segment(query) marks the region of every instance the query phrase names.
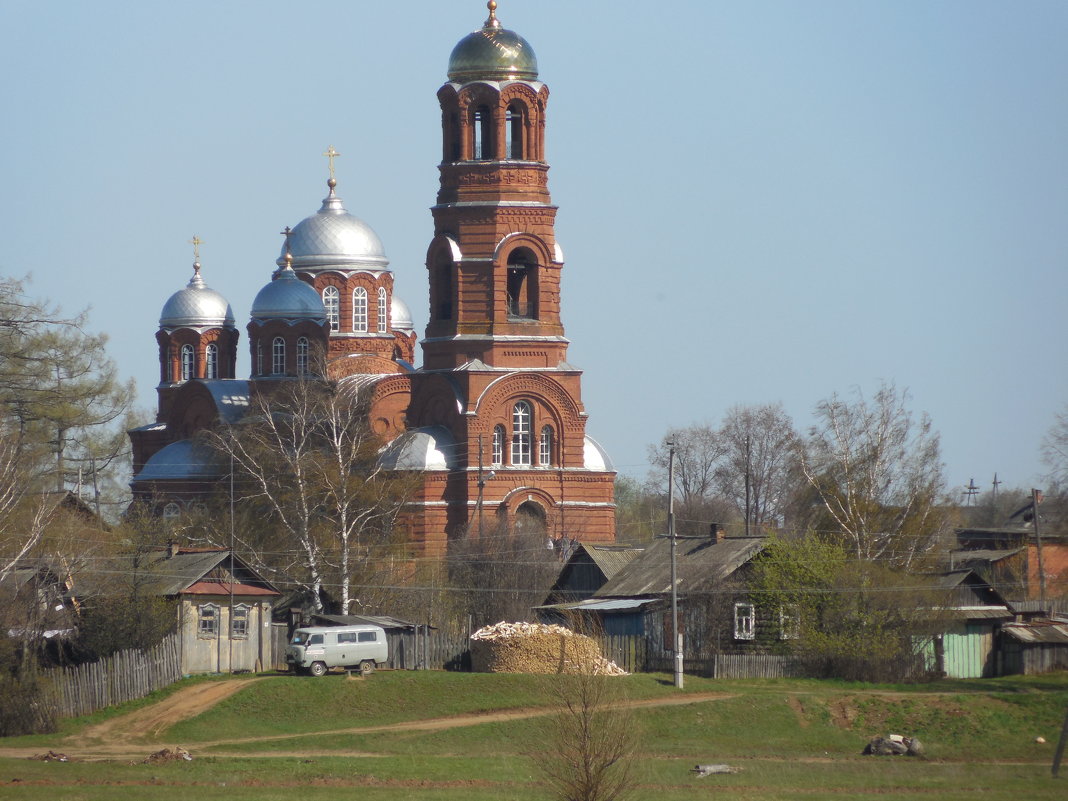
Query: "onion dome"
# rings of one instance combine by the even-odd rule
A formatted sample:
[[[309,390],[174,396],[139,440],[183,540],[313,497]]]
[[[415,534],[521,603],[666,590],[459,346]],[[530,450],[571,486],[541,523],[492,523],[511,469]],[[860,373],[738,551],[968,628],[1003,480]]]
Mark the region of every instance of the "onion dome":
[[[390,315],[391,327],[396,330],[409,331],[414,331],[414,324],[410,310],[406,303],[394,294],[391,300],[391,308]]]
[[[219,476],[219,470],[215,463],[212,451],[205,446],[187,439],[177,441],[166,446],[149,458],[140,472],[132,478],[136,481],[186,480],[209,479]]]
[[[495,14],[497,3],[492,0],[487,4],[490,14],[482,28],[463,38],[454,48],[449,60],[448,77],[451,82],[466,82],[480,80],[504,81],[509,80],[536,80],[538,76],[537,60],[534,51],[527,41],[515,32],[503,28]]]
[[[207,286],[200,275],[201,264],[195,261],[193,276],[186,287],[173,294],[163,306],[159,323],[161,328],[173,329],[183,327],[199,328],[220,327],[234,328],[235,319],[230,305],[222,295]]]
[[[293,228],[288,243],[294,269],[309,270],[341,266],[382,270],[388,268],[388,260],[385,255],[382,243],[376,233],[363,221],[347,212],[335,191],[337,182],[332,176],[328,181],[329,193],[318,212],[304,219]],[[284,247],[276,264],[283,266],[286,252]]]
[[[306,319],[321,323],[326,323],[327,315],[321,298],[314,288],[297,277],[287,259],[285,268],[278,271],[275,278],[258,292],[252,304],[251,317],[255,320],[285,319],[290,320]]]

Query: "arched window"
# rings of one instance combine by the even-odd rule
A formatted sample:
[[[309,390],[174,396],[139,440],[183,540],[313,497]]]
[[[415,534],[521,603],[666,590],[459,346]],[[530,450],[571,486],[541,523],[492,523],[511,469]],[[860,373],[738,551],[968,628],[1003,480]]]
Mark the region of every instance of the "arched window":
[[[386,288],[380,287],[377,291],[378,304],[377,305],[377,329],[379,333],[386,333],[388,329],[388,309]]]
[[[256,358],[255,375],[263,375],[264,371],[263,366],[263,354],[262,341],[257,340],[256,347]]]
[[[548,466],[552,464],[553,431],[551,427],[547,425],[541,429],[539,444],[539,464],[542,466]]]
[[[179,505],[174,502],[169,502],[164,507],[162,511],[162,517],[166,520],[172,520],[177,518],[180,516],[181,512]]]
[[[525,248],[519,248],[508,255],[507,290],[508,313],[510,317],[534,320],[537,316],[537,282],[536,277],[537,263],[533,254]]]
[[[474,140],[472,153],[475,160],[489,160],[495,158],[493,139],[493,129],[492,110],[487,106],[479,106],[474,110],[472,127],[474,136]]]
[[[520,401],[513,406],[512,422],[511,465],[531,465],[531,443],[532,409],[529,403],[525,401]]]
[[[281,375],[285,374],[285,340],[281,337],[274,337],[272,344],[272,375]]]
[[[297,371],[298,375],[307,375],[309,371],[309,340],[303,336],[298,338],[296,346]]]
[[[435,269],[433,274],[432,297],[432,313],[438,320],[448,320],[452,318],[453,310],[453,264],[450,260],[439,264]]]
[[[192,345],[186,344],[181,347],[180,355],[181,363],[181,380],[186,381],[194,378],[194,350]]]
[[[359,333],[366,333],[368,330],[368,297],[366,289],[362,287],[357,287],[353,291],[352,331]]]
[[[525,129],[525,118],[522,104],[514,102],[507,107],[505,128],[506,136],[506,158],[516,160],[525,159],[524,139]]]
[[[214,379],[218,378],[218,345],[213,343],[206,346],[205,355],[205,378],[210,379]]]
[[[338,289],[333,286],[327,286],[323,291],[322,296],[331,332],[337,332],[340,328],[340,297]]]
[[[503,464],[504,436],[504,426],[498,425],[493,428],[492,445],[492,465],[499,466]]]

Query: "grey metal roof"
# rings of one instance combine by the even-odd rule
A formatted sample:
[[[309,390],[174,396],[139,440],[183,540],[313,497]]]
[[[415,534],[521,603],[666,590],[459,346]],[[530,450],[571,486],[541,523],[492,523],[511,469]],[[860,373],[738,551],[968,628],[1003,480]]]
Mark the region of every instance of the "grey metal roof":
[[[234,328],[235,324],[234,314],[230,305],[222,295],[207,286],[200,275],[200,265],[195,263],[193,276],[186,287],[173,294],[163,306],[159,323],[162,328],[169,329],[184,327],[198,328],[219,327]]]
[[[132,481],[205,480],[217,477],[220,473],[215,460],[215,456],[209,448],[186,438],[170,444],[153,454],[147,461],[140,472],[133,477]]]
[[[643,551],[644,547],[581,545],[584,550],[591,560],[601,571],[607,580],[613,578],[621,569],[632,561],[636,555]]]
[[[718,585],[757,555],[764,548],[765,540],[761,537],[725,538],[716,543],[709,538],[678,540],[677,561],[678,588],[682,593],[718,589]],[[663,595],[671,592],[671,577],[670,540],[660,537],[631,561],[593,595],[597,598]]]
[[[150,595],[167,596],[177,595],[205,577],[220,566],[229,571],[230,551],[216,549],[201,551],[180,552],[171,557],[165,548],[138,557],[135,572],[133,556],[119,556],[93,570],[75,571],[73,594],[83,598],[107,593],[117,580],[138,575],[139,589]],[[234,555],[235,584],[245,583],[273,590],[273,585],[263,579],[239,557]]]
[[[216,406],[217,411],[221,420],[227,423],[236,422],[242,418],[248,410],[250,401],[250,381],[238,379],[207,379],[200,382],[211,394]]]
[[[311,619],[332,625],[376,625],[388,630],[393,629],[414,630],[417,624],[390,616],[378,615],[348,615],[314,614]]]
[[[405,432],[396,438],[383,449],[379,457],[379,464],[386,469],[407,470],[445,470],[454,469],[457,465],[457,446],[453,434],[445,426],[430,426]]]
[[[1017,624],[1004,624],[1001,628],[1002,632],[1021,643],[1034,644],[1055,644],[1068,645],[1068,624],[1048,622]]]
[[[1009,549],[977,549],[955,550],[950,553],[953,564],[958,567],[969,566],[984,563],[994,563],[1018,554],[1026,549],[1021,547]]]
[[[282,319],[287,320],[308,319],[321,323],[326,322],[327,314],[321,298],[314,288],[297,277],[293,270],[287,268],[279,271],[276,278],[262,288],[257,294],[252,304],[251,317],[255,320]]]
[[[663,601],[658,598],[634,598],[612,599],[598,599],[594,598],[576,602],[568,602],[535,607],[537,609],[545,609],[563,611],[612,612],[621,612],[636,611],[650,605],[659,604]]]

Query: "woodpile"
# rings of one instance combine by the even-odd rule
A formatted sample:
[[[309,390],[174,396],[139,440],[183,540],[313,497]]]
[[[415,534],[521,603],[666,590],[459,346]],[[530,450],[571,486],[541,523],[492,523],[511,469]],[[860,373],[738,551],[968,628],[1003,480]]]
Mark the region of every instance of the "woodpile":
[[[502,622],[481,628],[472,635],[471,660],[474,672],[550,674],[563,673],[583,673],[597,675],[626,675],[625,671],[602,656],[598,643],[593,639],[561,626],[522,622],[514,623]]]

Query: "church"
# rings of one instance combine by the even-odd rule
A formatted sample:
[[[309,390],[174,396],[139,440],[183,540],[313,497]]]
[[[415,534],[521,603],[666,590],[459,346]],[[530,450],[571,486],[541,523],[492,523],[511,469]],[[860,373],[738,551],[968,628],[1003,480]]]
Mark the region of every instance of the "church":
[[[240,335],[229,302],[207,285],[197,256],[191,280],[164,303],[156,335],[160,363],[157,421],[131,431],[134,499],[164,517],[178,517],[219,482],[219,468],[195,445],[194,434],[208,427],[238,421],[258,394],[311,373],[313,353],[325,353],[329,378],[357,384],[369,398],[370,427],[381,438],[384,467],[418,473],[420,480],[399,521],[415,554],[443,556],[451,539],[477,535],[485,521],[542,526],[551,540],[614,542],[613,466],[607,454],[587,433],[587,412],[581,401],[581,371],[567,361],[568,342],[561,319],[562,249],[556,240],[545,153],[549,88],[539,80],[535,52],[522,36],[501,26],[493,0],[485,24],[458,42],[449,59],[446,82],[438,91],[442,131],[440,178],[426,260],[429,320],[419,347],[422,364],[416,367],[417,338],[409,308],[393,292],[394,279],[381,240],[367,224],[346,211],[334,175],[332,146],[327,195],[318,211],[287,229],[282,252],[252,304],[246,329],[251,368],[248,380],[235,374]]]

